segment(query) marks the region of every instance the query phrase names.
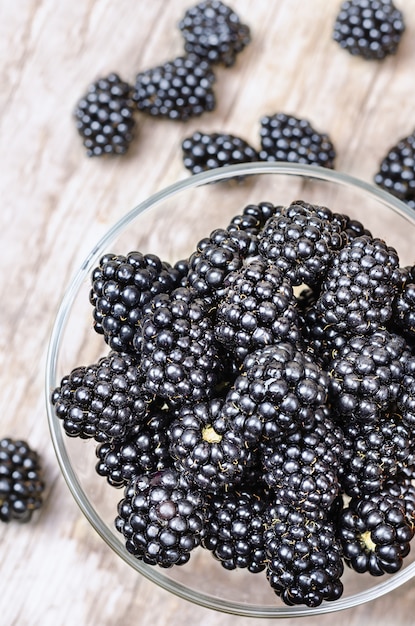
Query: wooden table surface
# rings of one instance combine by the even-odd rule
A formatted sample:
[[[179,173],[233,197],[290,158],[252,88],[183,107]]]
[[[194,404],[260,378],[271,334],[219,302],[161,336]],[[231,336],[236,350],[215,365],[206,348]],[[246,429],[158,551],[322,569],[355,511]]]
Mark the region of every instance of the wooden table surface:
[[[217,110],[184,124],[137,115],[137,136],[126,157],[107,159],[87,159],[71,118],[74,105],[91,81],[112,71],[133,82],[136,73],[182,54],[183,46],[177,23],[191,3],[187,0],[82,0],[3,0],[0,4],[0,112],[1,165],[0,170],[1,223],[0,340],[1,344],[0,435],[27,439],[42,456],[47,486],[44,506],[30,525],[0,524],[0,626],[95,626],[178,625],[231,626],[276,622],[224,615],[189,603],[161,590],[131,569],[108,548],[89,525],[73,499],[60,473],[49,434],[44,397],[44,372],[48,340],[56,311],[69,280],[94,243],[121,215],[154,192],[175,181],[191,175],[182,166],[180,146],[182,139],[196,130],[236,133],[257,146],[260,117],[282,111],[309,119],[316,128],[329,133],[337,150],[336,169],[371,181],[384,154],[399,139],[415,129],[415,94],[413,86],[415,51],[415,0],[396,1],[404,12],[407,27],[397,55],[378,63],[351,57],[330,39],[338,0],[233,0],[232,6],[251,28],[252,42],[239,56],[235,67],[216,69]],[[287,626],[301,623],[378,626],[414,624],[414,583],[410,581],[384,598],[331,616],[285,620]]]

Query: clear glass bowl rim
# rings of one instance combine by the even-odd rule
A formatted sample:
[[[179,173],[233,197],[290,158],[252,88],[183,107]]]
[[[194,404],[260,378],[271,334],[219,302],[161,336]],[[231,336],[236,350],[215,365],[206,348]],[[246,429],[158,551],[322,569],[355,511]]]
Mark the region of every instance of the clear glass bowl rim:
[[[65,445],[65,434],[50,402],[50,393],[57,386],[56,373],[60,341],[73,302],[83,281],[88,277],[102,251],[121,233],[128,224],[140,214],[169,198],[187,189],[240,176],[267,174],[279,174],[335,183],[340,186],[353,187],[385,205],[405,218],[415,227],[415,212],[404,203],[386,191],[351,175],[319,166],[282,162],[255,162],[221,167],[177,181],[155,193],[122,216],[95,245],[76,272],[61,301],[53,324],[46,355],[45,388],[47,415],[49,430],[57,460],[68,487],[81,511],[98,534],[121,558],[138,572],[157,585],[181,598],[201,606],[221,612],[245,617],[270,618],[304,617],[324,614],[351,608],[378,598],[397,588],[415,576],[415,562],[372,588],[332,602],[325,602],[314,608],[295,606],[262,607],[223,600],[189,588],[182,584],[165,576],[158,568],[144,564],[128,553],[123,544],[109,529],[93,508],[81,486],[71,464]]]

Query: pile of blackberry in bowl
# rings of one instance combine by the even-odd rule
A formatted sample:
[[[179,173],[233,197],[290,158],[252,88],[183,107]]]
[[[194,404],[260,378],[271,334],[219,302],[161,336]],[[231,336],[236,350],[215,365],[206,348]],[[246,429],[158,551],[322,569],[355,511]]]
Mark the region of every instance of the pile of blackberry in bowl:
[[[318,614],[354,607],[391,591],[414,576],[415,490],[415,274],[414,261],[415,217],[410,208],[380,188],[326,168],[298,164],[262,162],[228,166],[202,173],[162,190],[123,216],[96,245],[69,284],[53,326],[47,358],[46,390],[50,431],[60,467],[77,504],[108,546],[139,573],[179,597],[216,610],[243,616],[277,618]],[[243,184],[234,185],[235,177],[243,177]]]

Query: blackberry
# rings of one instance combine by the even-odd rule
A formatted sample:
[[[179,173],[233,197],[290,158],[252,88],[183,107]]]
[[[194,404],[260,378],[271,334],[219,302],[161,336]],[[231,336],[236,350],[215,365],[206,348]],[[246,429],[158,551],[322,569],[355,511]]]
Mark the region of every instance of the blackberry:
[[[189,257],[189,269],[187,277],[187,284],[197,292],[200,297],[209,298],[215,303],[224,291],[226,279],[230,272],[240,269],[243,263],[244,253],[241,249],[241,245],[245,246],[247,255],[249,253],[251,238],[249,234],[244,231],[229,231],[222,229],[215,229],[208,237],[201,239],[198,243],[195,251]],[[237,237],[245,235],[244,239]]]
[[[415,486],[412,481],[412,479],[407,477],[403,471],[403,473],[385,481],[385,482],[379,495],[392,498],[396,498],[401,504],[405,513],[407,521],[411,527],[415,525]]]
[[[336,536],[336,528],[334,522],[329,519],[310,519],[303,513],[291,506],[277,501],[269,507],[267,514],[267,526],[264,536],[268,560],[266,572],[267,579],[274,592],[288,605],[305,605],[311,607],[319,606],[324,600],[331,601],[339,599],[343,592],[342,576],[344,568],[340,543]]]
[[[173,466],[169,451],[169,442],[168,431],[172,418],[171,412],[161,407],[157,409],[152,408],[147,418],[138,431],[124,438],[120,441],[105,442],[98,445],[95,453],[99,460],[96,464],[96,474],[107,478],[107,482],[112,486],[118,488],[126,486],[130,480],[134,477],[164,469]]]
[[[204,499],[200,492],[189,488],[180,474],[173,469],[165,469],[157,472],[132,478],[125,489],[124,498],[118,503],[118,514],[115,520],[115,528],[124,536],[126,549],[136,558],[148,564],[168,568],[188,562],[193,550],[200,545],[201,537],[204,528],[205,510]]]
[[[335,326],[329,326],[323,321],[321,312],[316,309],[316,300],[307,306],[305,302],[302,303],[304,307],[299,313],[299,326],[304,348],[308,352],[319,362],[324,369],[330,371],[330,364],[334,353],[342,347],[348,338],[341,334]],[[318,291],[312,290],[313,298],[318,298]]]
[[[397,290],[399,275],[398,271],[399,259],[396,250],[380,239],[361,236],[346,244],[334,257],[322,284],[319,298],[316,304],[316,309],[321,315],[321,319],[326,327],[335,327],[338,333],[346,335],[371,333],[386,324],[392,316],[392,302]]]
[[[359,573],[369,572],[373,576],[396,573],[401,568],[403,559],[410,552],[410,542],[414,533],[414,525],[408,522],[404,506],[398,497],[373,495],[365,498],[352,498],[341,513],[339,518],[337,534],[341,543],[344,561],[350,568]]]
[[[186,52],[194,54],[212,64],[220,63],[227,67],[232,66],[235,62],[237,54],[242,51],[251,40],[249,27],[240,21],[239,16],[229,7],[218,0],[205,0],[188,9],[179,23],[179,28],[184,38]]]
[[[86,94],[78,101],[74,113],[78,132],[82,138],[88,157],[107,155],[120,155],[126,153],[132,140],[135,126],[134,113],[135,107],[132,97],[133,87],[125,82],[114,72],[105,77],[101,78],[89,86]]]
[[[133,346],[133,339],[140,325],[142,317],[146,307],[155,295],[159,293],[168,293],[178,286],[182,276],[181,270],[161,261],[157,255],[133,251],[125,255],[107,254],[102,257],[98,265],[91,274],[90,302],[93,307],[94,328],[96,332],[103,335],[106,342],[112,350],[123,352],[134,352],[139,355],[138,345]],[[188,271],[186,265],[182,272]]]
[[[380,412],[386,411],[394,405],[400,392],[404,368],[402,360],[406,349],[406,343],[402,337],[385,329],[380,329],[368,335],[356,335],[348,338],[344,345],[336,350],[328,366],[330,377],[329,396],[331,405],[343,422],[358,421],[366,423],[377,420]]]
[[[262,460],[265,481],[278,499],[289,504],[306,513],[308,518],[326,517],[329,510],[340,493],[340,485],[338,479],[338,471],[343,455],[343,431],[331,420],[329,410],[325,407],[316,411],[316,422],[312,429],[299,429],[295,432],[279,439],[275,442],[263,442],[262,447]]]
[[[393,305],[392,324],[406,337],[411,340],[415,339],[415,265],[410,267],[402,268],[401,273],[402,280],[395,298]]]
[[[328,134],[317,131],[308,120],[280,112],[275,114],[262,117],[260,121],[260,138],[261,148],[259,152],[259,161],[282,161],[320,166],[333,169],[336,153],[334,146]]]
[[[258,161],[258,155],[256,150],[252,147],[243,139],[234,135],[223,133],[204,133],[197,131],[190,136],[185,138],[182,143],[182,154],[184,166],[193,174],[197,174],[201,172],[228,165]]]
[[[225,569],[230,570],[245,568],[252,573],[258,573],[264,570],[266,566],[266,558],[264,538],[265,514],[267,499],[265,494],[256,490],[234,488],[220,494],[210,494],[207,498],[207,520],[201,544],[205,549],[209,550]]]
[[[214,331],[216,340],[226,346],[235,356],[241,363],[248,353],[269,344],[279,341],[286,341],[299,342],[299,332],[297,314],[292,286],[279,270],[266,261],[259,259],[229,274],[226,282],[228,285],[223,296],[218,303],[217,308]]]
[[[257,204],[250,204],[245,206],[241,214],[234,215],[227,227],[227,231],[241,230],[245,231],[254,236],[258,235],[269,218],[279,213],[282,207],[276,206],[272,203],[264,201]]]
[[[222,415],[223,400],[219,398],[214,398],[208,401],[184,406],[179,410],[177,417],[173,422],[169,431],[171,440],[170,451],[176,467],[188,482],[207,492],[220,492],[242,481],[246,467],[251,463],[251,457],[243,439],[234,431],[229,423]]]
[[[84,439],[93,438],[99,443],[123,439],[130,434],[137,431],[147,416],[153,397],[143,389],[142,380],[138,365],[130,355],[115,352],[111,352],[106,356],[100,358],[97,362],[87,366],[79,366],[63,377],[58,387],[52,391],[51,400],[57,417],[62,420],[65,433],[69,436]]]
[[[7,523],[11,521],[26,523],[31,520],[34,512],[42,506],[45,487],[40,455],[30,447],[25,440],[16,440],[10,437],[5,437],[0,440],[0,521]]]
[[[408,428],[413,429],[415,425],[415,355],[413,351],[407,350],[402,357],[401,361],[402,361],[404,367],[404,371],[401,383],[401,389],[397,399],[397,407],[404,423]]]
[[[396,8],[392,0],[347,0],[342,3],[335,20],[333,31],[333,39],[344,49],[352,55],[356,55],[368,60],[379,60],[396,53],[400,41],[405,28],[404,20],[402,12]]]
[[[351,218],[349,215],[341,213],[333,213],[332,218],[334,222],[338,224],[346,236],[349,242],[358,237],[365,235],[369,237],[373,237],[371,231],[367,229],[363,223],[358,220]]]
[[[399,414],[391,412],[379,415],[377,421],[362,423],[349,422],[342,426],[345,444],[344,448],[343,461],[338,473],[340,482],[345,493],[350,496],[359,497],[368,494],[378,493],[382,488],[385,482],[401,473],[405,468],[414,465],[413,438],[411,430],[406,426]]]
[[[152,116],[166,118],[173,120],[185,121],[192,117],[198,116],[215,109],[216,101],[212,86],[216,79],[209,64],[205,61],[199,59],[193,55],[180,56],[159,66],[152,68],[140,73],[136,77],[133,96],[137,109]]]
[[[141,345],[142,355],[140,366],[144,381],[144,388],[167,401],[170,407],[176,407],[186,402],[195,402],[203,400],[212,395],[219,376],[221,364],[214,336],[212,320],[207,306],[201,299],[196,297],[194,290],[180,286],[169,294],[160,294],[154,297],[149,311],[143,319],[141,331],[138,335],[138,340]]]
[[[276,265],[293,285],[305,284],[312,287],[321,283],[331,263],[335,251],[344,246],[344,238],[338,225],[333,221],[331,212],[327,209],[298,200],[282,210],[276,215],[267,221],[258,238],[258,250],[260,255]]]
[[[393,146],[389,150],[382,159],[378,170],[374,176],[374,183],[407,204],[410,208],[415,209],[415,131],[409,135],[402,138]]]
[[[240,369],[240,373],[226,396],[222,412],[223,416],[233,424],[233,428],[241,435],[249,447],[255,448],[261,440],[279,438],[287,433],[294,432],[300,427],[312,426],[315,421],[315,412],[325,404],[328,390],[328,376],[311,356],[297,348],[294,344],[286,342],[278,342],[249,354],[245,359]]]

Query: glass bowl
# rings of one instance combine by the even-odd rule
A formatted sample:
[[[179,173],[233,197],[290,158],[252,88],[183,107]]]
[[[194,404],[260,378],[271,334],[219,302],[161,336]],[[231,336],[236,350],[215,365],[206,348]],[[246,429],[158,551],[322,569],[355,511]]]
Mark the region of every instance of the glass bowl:
[[[344,593],[337,601],[322,603],[319,607],[287,606],[276,596],[262,574],[253,574],[242,570],[227,571],[205,549],[197,548],[186,565],[166,569],[144,564],[126,551],[121,534],[114,527],[117,503],[123,496],[123,492],[110,486],[95,470],[97,459],[95,453],[96,442],[66,436],[50,402],[51,391],[59,385],[62,377],[78,366],[92,364],[109,351],[108,347],[92,327],[92,309],[89,298],[91,272],[104,253],[126,254],[133,250],[156,254],[163,260],[172,263],[189,256],[199,240],[216,228],[223,227],[248,204],[269,201],[276,205],[285,205],[300,199],[329,207],[333,212],[345,213],[361,222],[376,235],[398,250],[401,265],[414,264],[413,252],[415,239],[415,213],[401,202],[382,190],[350,176],[320,167],[283,163],[254,163],[225,167],[189,177],[161,190],[124,215],[95,246],[76,273],[63,298],[53,327],[47,356],[46,391],[49,427],[60,468],[76,502],[93,527],[107,544],[134,569],[161,587],[184,599],[212,609],[236,615],[260,618],[277,618],[307,616],[346,609],[374,599],[393,590],[415,575],[415,563],[412,553],[407,556],[401,571],[380,578],[356,573],[346,567],[343,577]]]

